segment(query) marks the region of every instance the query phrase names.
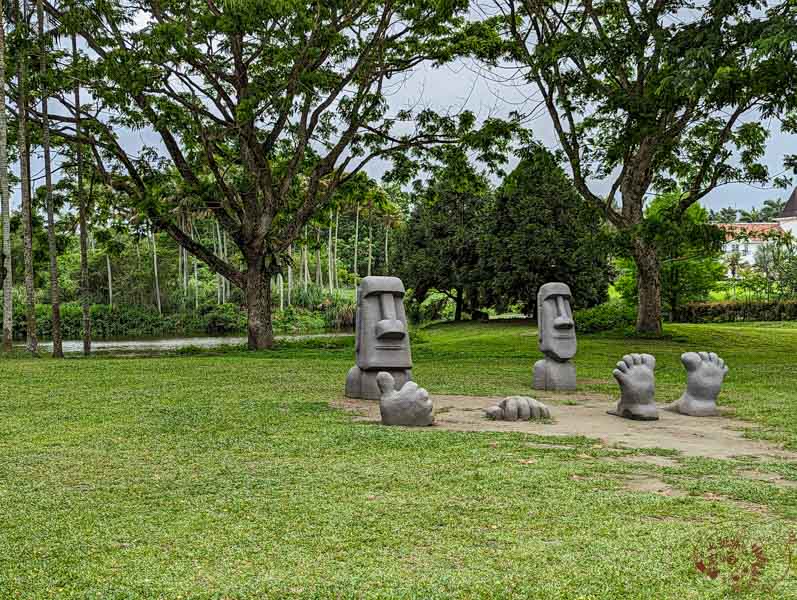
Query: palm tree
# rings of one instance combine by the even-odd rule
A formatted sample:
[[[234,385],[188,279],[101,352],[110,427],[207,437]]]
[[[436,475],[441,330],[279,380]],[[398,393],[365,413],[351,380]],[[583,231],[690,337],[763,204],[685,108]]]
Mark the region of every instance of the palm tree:
[[[40,49],[40,74],[42,122],[42,143],[44,159],[47,219],[48,227],[47,233],[48,239],[50,287],[52,319],[52,332],[53,356],[57,358],[63,358],[60,306],[60,295],[57,260],[57,249],[55,231],[51,152],[50,143],[47,83],[47,75],[48,61],[47,48],[48,44],[45,36],[43,0],[37,0],[38,33]]]
[[[91,326],[89,290],[88,243],[87,204],[83,188],[83,172],[82,145],[79,141],[75,147],[76,153],[77,171],[76,194],[79,210],[80,266],[80,294],[82,310],[83,336],[83,350],[85,355],[91,355]],[[79,78],[75,76],[73,86],[76,136],[80,137],[82,128],[81,119],[80,88]],[[76,36],[73,32],[71,37],[72,49],[72,58],[73,68],[77,70],[79,62]]]
[[[764,221],[771,222],[775,220],[782,212],[785,205],[785,201],[780,199],[767,199],[764,203],[760,213]]]
[[[6,352],[12,351],[12,327],[13,319],[11,246],[10,231],[10,196],[8,176],[7,135],[5,80],[5,0],[0,0],[0,198],[2,205],[2,233],[3,237],[2,256],[2,267],[0,273],[4,273],[3,282],[3,347]]]
[[[18,140],[19,150],[23,230],[23,254],[26,300],[27,348],[29,352],[36,353],[38,349],[36,326],[33,254],[33,241],[30,160],[27,121],[28,106],[27,81],[27,48],[22,48],[19,54],[17,64],[18,106],[18,123],[19,129]],[[16,24],[22,33],[27,45],[28,37],[28,9],[27,0],[20,1],[16,0],[15,7]]]
[[[740,213],[739,222],[746,223],[756,223],[764,221],[764,216],[760,210],[754,207],[748,211],[742,210]]]

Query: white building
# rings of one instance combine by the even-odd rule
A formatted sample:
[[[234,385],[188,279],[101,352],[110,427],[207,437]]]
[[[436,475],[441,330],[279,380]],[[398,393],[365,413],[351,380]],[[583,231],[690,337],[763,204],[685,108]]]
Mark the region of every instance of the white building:
[[[726,233],[726,242],[724,246],[724,252],[727,257],[734,253],[738,253],[742,263],[749,265],[755,264],[755,259],[758,248],[765,244],[780,233],[789,232],[797,238],[797,189],[795,189],[783,209],[780,215],[774,222],[754,223],[736,223],[718,224]]]

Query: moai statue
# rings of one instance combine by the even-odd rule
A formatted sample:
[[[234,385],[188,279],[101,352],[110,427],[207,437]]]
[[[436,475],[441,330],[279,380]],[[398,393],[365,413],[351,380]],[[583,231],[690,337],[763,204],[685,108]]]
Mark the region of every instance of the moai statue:
[[[534,366],[533,388],[541,390],[576,390],[576,369],[571,360],[576,355],[577,345],[575,329],[570,302],[572,296],[569,288],[565,283],[551,282],[540,287],[537,298],[539,348],[547,357],[536,362]]]
[[[411,354],[406,315],[403,303],[405,289],[401,280],[395,277],[370,276],[362,279],[357,292],[356,333],[356,364],[348,373],[345,393],[347,397],[379,400],[381,396],[376,376],[380,372],[386,372],[394,378],[396,388],[402,388],[406,382],[411,380]]]
[[[655,399],[655,377],[654,373],[656,362],[654,357],[649,354],[634,354],[623,355],[622,360],[618,362],[613,374],[621,389],[621,397],[615,409],[608,411],[609,414],[635,420],[655,420],[659,419]]]
[[[716,399],[720,391],[721,386],[728,369],[723,359],[713,352],[688,352],[681,355],[681,360],[687,372],[687,387],[679,400],[666,406],[665,409],[687,415],[694,416],[715,416],[719,414],[716,404]]]
[[[398,389],[393,376],[381,370],[377,375],[377,382],[381,393],[380,402],[380,412],[383,425],[422,426],[431,426],[434,421],[434,414],[433,403],[425,389],[419,387],[415,382],[409,381]]]

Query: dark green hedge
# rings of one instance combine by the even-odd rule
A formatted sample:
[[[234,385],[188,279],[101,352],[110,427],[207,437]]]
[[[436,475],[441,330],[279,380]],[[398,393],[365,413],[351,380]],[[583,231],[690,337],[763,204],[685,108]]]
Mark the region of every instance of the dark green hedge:
[[[611,331],[625,328],[634,325],[636,321],[636,308],[622,301],[616,300],[607,302],[591,308],[575,311],[574,318],[577,333],[592,333],[604,331]]]
[[[687,323],[707,323],[749,321],[768,321],[797,320],[797,300],[781,300],[777,301],[759,301],[741,302],[735,301],[690,303],[682,307],[677,313],[674,320]]]

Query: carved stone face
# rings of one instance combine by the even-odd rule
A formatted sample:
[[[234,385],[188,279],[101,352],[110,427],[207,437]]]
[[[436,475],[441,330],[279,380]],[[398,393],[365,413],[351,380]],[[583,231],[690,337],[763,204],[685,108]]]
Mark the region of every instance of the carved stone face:
[[[562,283],[555,282],[544,284],[538,291],[538,315],[539,347],[541,351],[551,358],[561,361],[569,360],[575,356],[577,347],[575,328],[570,304],[571,294],[569,287]]]
[[[356,364],[362,369],[409,369],[412,365],[406,315],[403,303],[405,290],[400,278],[370,276],[363,279],[358,289],[356,327]]]

